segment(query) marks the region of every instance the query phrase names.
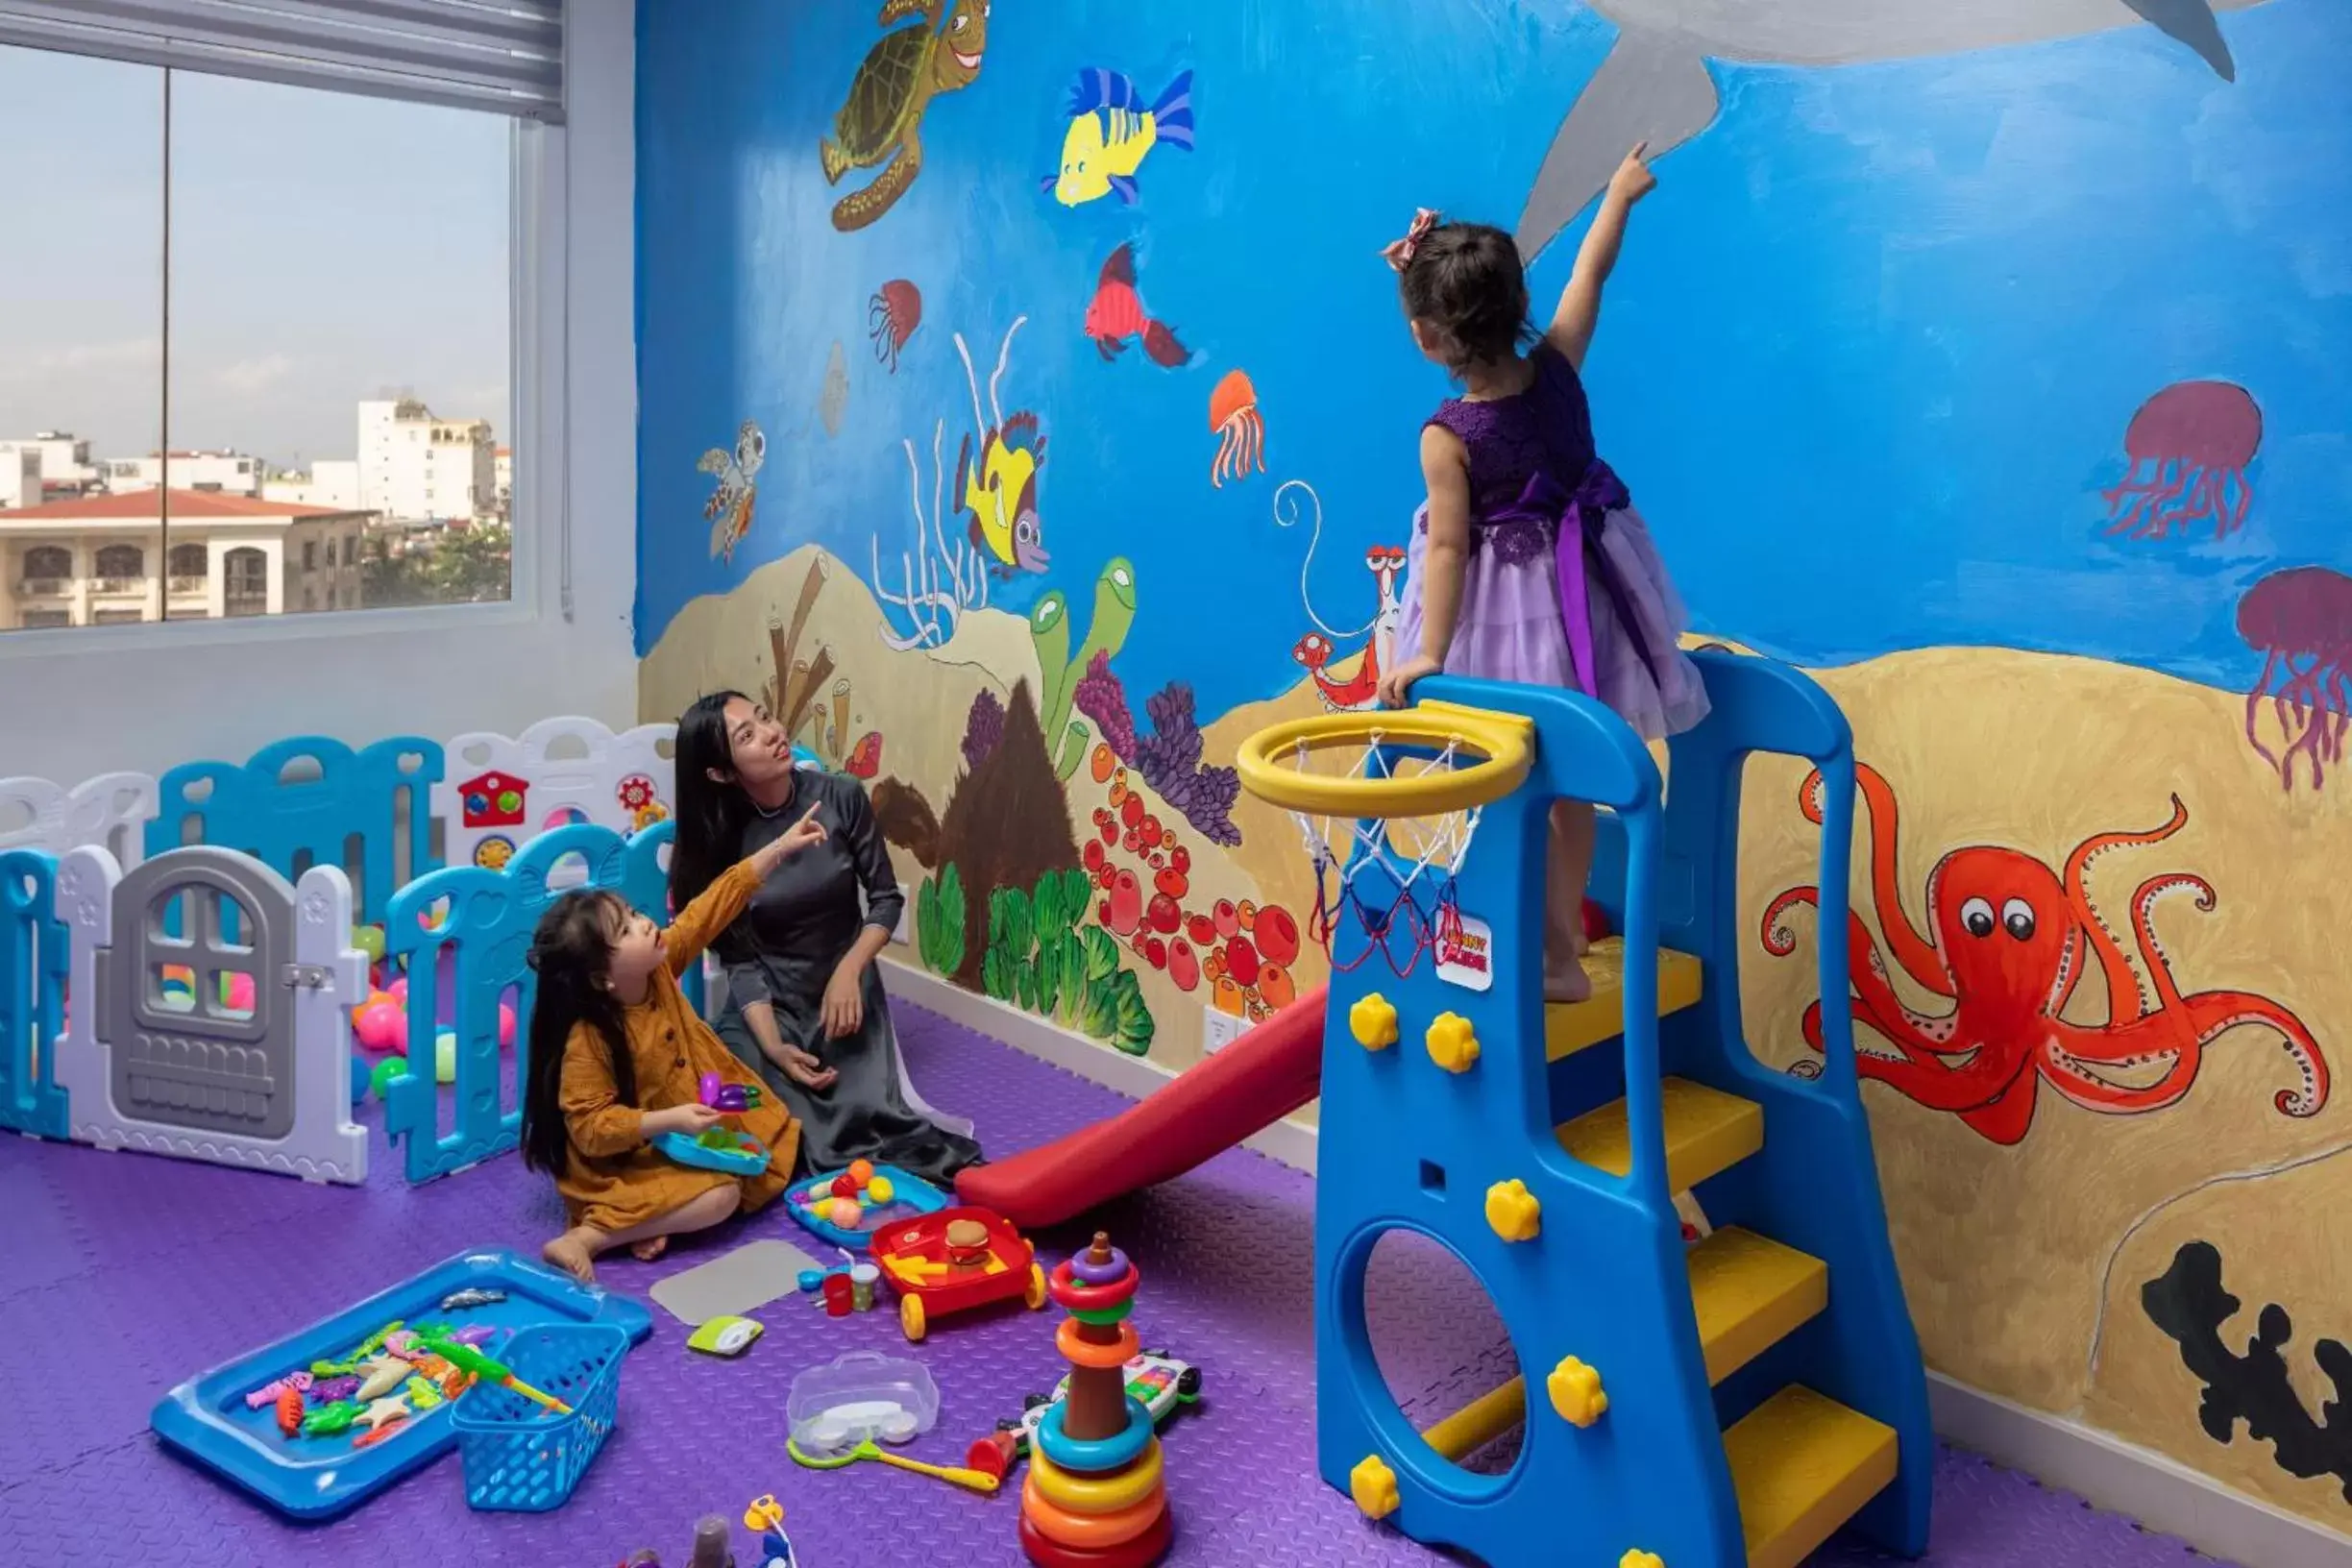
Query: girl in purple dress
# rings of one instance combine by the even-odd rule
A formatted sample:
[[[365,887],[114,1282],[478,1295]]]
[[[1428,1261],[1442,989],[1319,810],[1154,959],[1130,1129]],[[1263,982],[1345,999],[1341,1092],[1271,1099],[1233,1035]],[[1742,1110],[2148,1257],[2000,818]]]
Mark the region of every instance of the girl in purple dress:
[[[1521,260],[1511,236],[1488,226],[1443,222],[1427,209],[1388,252],[1416,345],[1464,384],[1464,395],[1445,402],[1421,431],[1421,461],[1429,492],[1410,541],[1398,648],[1409,655],[1384,675],[1382,698],[1403,706],[1414,681],[1439,671],[1489,679],[1574,687],[1608,705],[1652,742],[1696,725],[1709,708],[1702,677],[1678,646],[1688,617],[1622,481],[1597,454],[1580,370],[1597,325],[1604,285],[1617,259],[1630,208],[1655,185],[1638,145],[1614,174],[1549,328],[1535,333]],[[1590,803],[1562,801],[1553,807],[1545,964],[1546,999],[1570,1002],[1589,997],[1580,911],[1594,848],[1595,815]]]

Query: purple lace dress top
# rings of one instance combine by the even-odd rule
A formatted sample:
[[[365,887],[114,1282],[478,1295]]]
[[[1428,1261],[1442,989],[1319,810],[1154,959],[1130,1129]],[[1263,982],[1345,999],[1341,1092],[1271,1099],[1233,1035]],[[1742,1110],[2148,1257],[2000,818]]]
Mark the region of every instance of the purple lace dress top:
[[[1528,389],[1507,398],[1478,402],[1451,399],[1429,421],[1456,434],[1468,451],[1472,542],[1455,633],[1442,663],[1450,674],[1579,689],[1614,709],[1647,741],[1689,729],[1707,713],[1707,697],[1696,668],[1678,647],[1688,615],[1623,483],[1595,452],[1588,403],[1577,372],[1563,355],[1545,343],[1531,355],[1534,376]],[[1400,660],[1422,652],[1422,600],[1429,529],[1426,504],[1415,518],[1397,648]]]

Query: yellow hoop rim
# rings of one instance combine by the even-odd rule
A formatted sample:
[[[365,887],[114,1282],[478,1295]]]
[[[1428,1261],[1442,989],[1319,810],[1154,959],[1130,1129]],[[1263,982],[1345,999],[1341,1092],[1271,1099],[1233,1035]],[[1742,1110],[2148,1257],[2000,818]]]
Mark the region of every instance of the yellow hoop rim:
[[[1235,762],[1241,784],[1256,796],[1290,810],[1334,817],[1408,818],[1466,811],[1501,798],[1523,784],[1533,764],[1533,722],[1524,717],[1433,700],[1406,709],[1323,714],[1281,723],[1253,734],[1241,743]],[[1284,763],[1303,747],[1309,752],[1372,744],[1375,734],[1384,742],[1428,747],[1465,746],[1485,759],[1469,767],[1405,777],[1338,777],[1308,773]]]

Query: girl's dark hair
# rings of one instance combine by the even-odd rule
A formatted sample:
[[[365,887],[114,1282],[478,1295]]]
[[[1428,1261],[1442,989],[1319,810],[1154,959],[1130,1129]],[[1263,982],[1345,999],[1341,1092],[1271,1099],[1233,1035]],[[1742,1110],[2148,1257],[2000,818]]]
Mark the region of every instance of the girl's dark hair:
[[[682,910],[741,858],[743,834],[751,817],[751,804],[739,785],[711,778],[714,770],[732,779],[734,760],[723,709],[730,700],[750,700],[738,692],[723,691],[698,698],[679,719],[674,746],[674,787],[676,797],[676,832],[672,850],[670,879],[674,909]]]
[[[521,1151],[527,1167],[560,1175],[569,1159],[569,1142],[560,1104],[560,1085],[566,1050],[577,1024],[588,1023],[603,1041],[619,1102],[634,1108],[638,1093],[621,1004],[603,982],[610,960],[610,925],[615,917],[628,915],[627,904],[607,891],[580,891],[566,894],[549,908],[536,928],[528,961],[537,977],[527,1039],[527,1074],[521,1112]]]
[[[1399,278],[1402,302],[1409,318],[1426,322],[1445,337],[1444,362],[1458,377],[1476,364],[1507,360],[1537,335],[1530,320],[1530,297],[1516,241],[1501,230],[1482,224],[1447,223],[1435,227],[1420,239]]]

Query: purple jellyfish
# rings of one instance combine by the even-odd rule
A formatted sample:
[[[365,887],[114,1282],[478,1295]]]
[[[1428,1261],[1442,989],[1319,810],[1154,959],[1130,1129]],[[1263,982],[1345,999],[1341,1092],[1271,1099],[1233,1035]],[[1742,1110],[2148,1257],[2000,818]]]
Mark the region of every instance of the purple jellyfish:
[[[2102,493],[2110,514],[2109,535],[2127,532],[2132,539],[2161,539],[2202,519],[2214,521],[2217,538],[2227,537],[2243,526],[2254,495],[2245,472],[2261,444],[2263,422],[2260,408],[2244,388],[2221,380],[2181,381],[2163,388],[2142,405],[2129,424],[2124,441],[2129,466],[2121,481]]]
[[[2246,735],[2255,750],[2278,772],[2284,789],[2292,790],[2296,756],[2309,757],[2313,789],[2322,786],[2325,764],[2342,761],[2348,725],[2352,725],[2352,577],[2323,567],[2306,566],[2274,572],[2255,584],[2240,600],[2235,623],[2242,639],[2266,654],[2263,670],[2245,701]],[[2258,731],[2264,699],[2267,698],[2280,734],[2280,748],[2274,753]]]

